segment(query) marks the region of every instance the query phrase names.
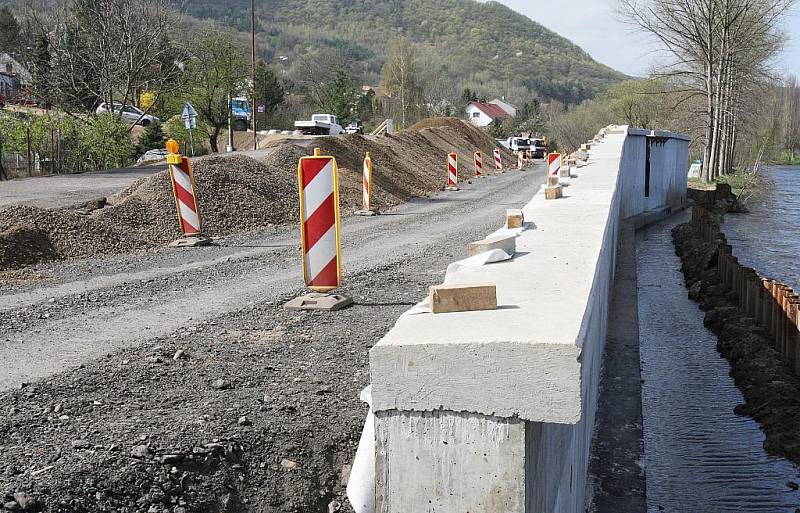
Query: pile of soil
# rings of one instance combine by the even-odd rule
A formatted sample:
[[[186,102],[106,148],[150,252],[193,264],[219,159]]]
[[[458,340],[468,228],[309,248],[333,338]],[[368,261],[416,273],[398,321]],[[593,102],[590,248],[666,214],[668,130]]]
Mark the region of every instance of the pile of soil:
[[[51,210],[17,205],[0,211],[0,270],[15,269],[50,260],[93,257],[97,255],[130,252],[164,245],[179,237],[180,233],[167,170],[141,179],[104,201],[80,210]],[[473,152],[482,151],[485,173],[492,170],[494,141],[487,134],[465,122],[454,118],[437,118],[424,121],[395,136],[381,137],[354,135],[319,138],[313,142],[323,153],[336,156],[340,171],[340,191],[342,211],[348,213],[361,208],[361,177],[364,154],[369,151],[374,161],[374,185],[373,208],[384,210],[415,197],[426,196],[445,187],[447,178],[447,153],[454,151],[459,155],[461,181],[474,177]],[[298,159],[312,153],[312,149],[288,143],[278,147],[261,162],[239,154],[219,155],[198,159],[193,162],[197,196],[205,235],[224,236],[297,221],[298,201],[296,172]],[[24,228],[35,232],[38,243],[36,250],[24,249],[22,245],[30,246],[30,237],[8,236],[4,232],[17,233]],[[510,152],[503,150],[504,161],[509,166],[515,159]]]
[[[800,380],[774,347],[774,340],[739,307],[735,294],[727,289],[717,276],[718,243],[707,243],[695,225],[688,223],[677,226],[672,232],[677,254],[682,258],[682,267],[690,298],[698,302],[705,313],[705,325],[718,336],[717,350],[731,363],[731,374],[745,399],[745,404],[737,406],[735,413],[751,417],[760,423],[766,436],[763,446],[769,454],[784,457],[800,465]],[[718,216],[731,206],[736,207],[725,193],[725,198],[712,197],[703,199],[706,204],[715,205]]]

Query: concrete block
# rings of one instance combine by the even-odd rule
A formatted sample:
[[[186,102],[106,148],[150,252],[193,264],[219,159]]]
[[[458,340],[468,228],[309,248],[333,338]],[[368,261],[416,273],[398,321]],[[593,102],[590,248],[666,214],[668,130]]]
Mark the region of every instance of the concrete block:
[[[469,255],[470,257],[497,249],[500,249],[504,251],[509,255],[514,255],[516,251],[516,236],[512,235],[504,236],[493,237],[474,242],[469,245]]]
[[[563,197],[563,187],[559,185],[555,186],[547,187],[545,189],[545,200],[552,200],[559,199]]]
[[[522,210],[518,209],[508,209],[506,215],[506,227],[510,229],[521,228],[524,226],[524,215]]]
[[[466,413],[445,411],[423,412],[401,412],[391,411],[376,414],[376,513],[403,513],[432,512],[455,513],[477,512],[488,513],[525,513],[526,491],[525,423],[518,419],[504,419]]]
[[[291,311],[315,310],[330,311],[337,311],[352,305],[353,301],[350,297],[338,294],[310,293],[291,300],[284,305],[284,308]]]
[[[430,300],[433,314],[493,310],[497,309],[497,300],[496,285],[487,283],[467,284],[434,286],[430,288]]]
[[[568,165],[563,165],[560,171],[560,177],[563,178],[570,178],[571,176],[570,166]]]
[[[547,181],[547,187],[554,187],[558,185],[560,180],[560,176],[548,176]]]

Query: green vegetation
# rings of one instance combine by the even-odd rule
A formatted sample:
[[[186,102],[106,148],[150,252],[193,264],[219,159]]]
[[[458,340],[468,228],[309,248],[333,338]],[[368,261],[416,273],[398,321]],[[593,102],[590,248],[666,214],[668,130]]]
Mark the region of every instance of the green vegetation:
[[[405,37],[417,51],[422,72],[445,76],[450,83],[449,100],[467,87],[493,97],[503,95],[521,102],[534,97],[571,104],[591,98],[609,86],[624,79],[623,75],[595,61],[579,47],[528,18],[496,2],[481,3],[473,0],[336,0],[266,0],[257,4],[260,55],[268,62],[280,63],[282,73],[294,80],[305,69],[297,63],[310,53],[323,49],[341,54],[353,63],[353,69],[363,70],[365,83],[378,84],[392,43],[399,37]],[[181,2],[174,0],[196,17],[218,20],[248,33],[250,25],[250,1],[234,0],[223,3],[212,0]]]
[[[130,136],[129,125],[115,116],[106,114],[95,117],[91,124],[69,116],[44,115],[31,117],[24,120],[7,115],[0,114],[0,133],[3,151],[7,153],[18,153],[26,157],[30,143],[31,155],[39,155],[40,159],[54,159],[59,154],[62,168],[70,172],[107,169],[129,165],[133,160],[135,148]]]

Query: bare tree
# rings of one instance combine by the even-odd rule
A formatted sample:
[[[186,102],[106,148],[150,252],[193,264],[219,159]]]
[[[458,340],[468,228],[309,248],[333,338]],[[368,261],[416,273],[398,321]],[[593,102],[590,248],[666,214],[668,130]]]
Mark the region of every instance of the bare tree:
[[[29,14],[47,40],[51,60],[49,96],[63,107],[90,109],[102,101],[109,105],[116,103],[125,105],[135,103],[139,93],[145,90],[158,92],[176,85],[185,57],[185,50],[172,35],[180,25],[177,16],[166,0],[63,0],[49,17],[32,10]]]
[[[795,160],[795,151],[800,148],[800,88],[794,75],[789,75],[786,80],[783,89],[782,121],[783,135],[783,147],[790,152],[791,161]]]
[[[680,83],[687,93],[704,97],[703,119],[704,179],[711,180],[729,172],[733,164],[742,114],[754,105],[749,96],[770,79],[770,62],[781,49],[781,40],[778,24],[795,0],[620,0],[620,9],[626,20],[657,38],[671,60],[655,74]]]

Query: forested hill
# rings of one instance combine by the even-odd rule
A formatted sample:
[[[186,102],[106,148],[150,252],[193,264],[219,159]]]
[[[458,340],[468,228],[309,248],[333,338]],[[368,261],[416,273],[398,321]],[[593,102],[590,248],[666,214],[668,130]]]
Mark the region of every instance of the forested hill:
[[[343,51],[365,71],[365,79],[377,83],[389,44],[401,34],[417,45],[424,60],[426,71],[452,78],[457,84],[490,94],[505,94],[512,98],[529,90],[543,99],[555,99],[568,103],[575,103],[591,97],[609,85],[623,79],[623,75],[595,61],[578,46],[528,18],[496,2],[480,3],[473,0],[255,0],[259,31],[260,54],[272,62],[283,55],[285,64],[314,48],[329,47]],[[214,19],[247,32],[250,28],[250,0],[174,0],[189,14],[199,18]]]

